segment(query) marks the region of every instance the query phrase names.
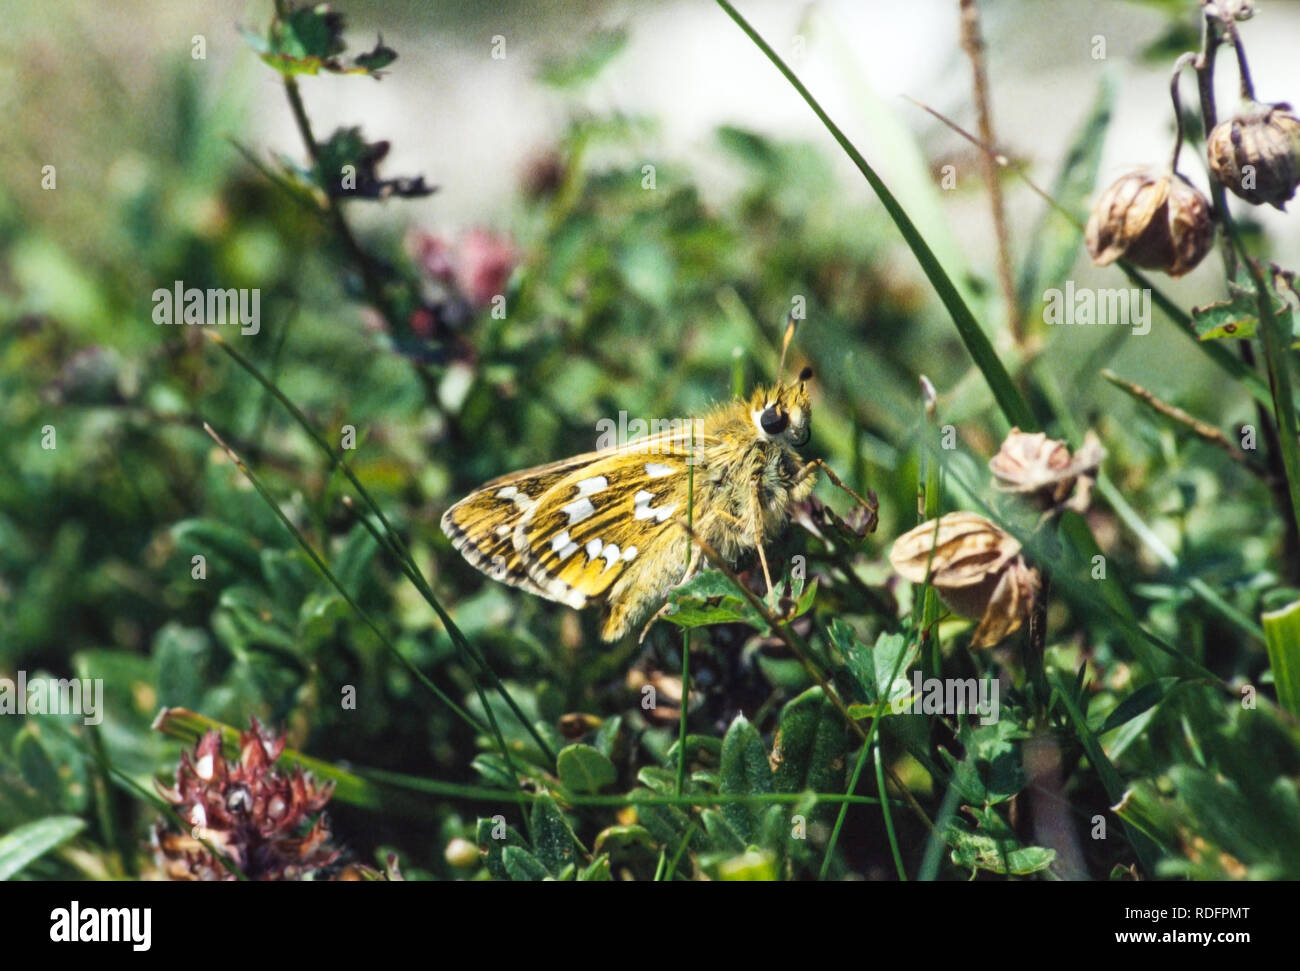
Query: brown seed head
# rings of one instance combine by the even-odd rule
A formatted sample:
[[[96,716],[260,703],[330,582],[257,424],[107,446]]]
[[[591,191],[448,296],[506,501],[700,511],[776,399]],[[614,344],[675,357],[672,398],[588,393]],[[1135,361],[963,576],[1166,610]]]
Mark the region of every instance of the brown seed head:
[[[897,539],[890,552],[890,564],[904,579],[919,583],[928,579],[940,597],[956,614],[981,619],[972,637],[972,648],[990,647],[1016,632],[1030,614],[1039,582],[1037,573],[1024,562],[1019,542],[990,521],[974,513],[958,511],[920,525]]]
[[[1248,102],[1230,119],[1215,126],[1207,142],[1207,154],[1210,168],[1216,179],[1236,195],[1254,205],[1270,204],[1281,210],[1294,195],[1300,180],[1300,121],[1287,103],[1267,104]]]
[[[1063,507],[1079,512],[1086,511],[1098,466],[1105,453],[1095,435],[1089,430],[1079,451],[1073,455],[1064,441],[1050,439],[1043,433],[1025,433],[1014,427],[1007,436],[998,452],[988,463],[994,478],[994,486],[1001,491],[1024,494],[1045,510]]]
[[[1178,174],[1157,175],[1139,169],[1121,177],[1101,195],[1092,209],[1085,232],[1086,244],[1095,265],[1104,266],[1123,256],[1140,267],[1158,270],[1177,278],[1192,269],[1204,258],[1213,242],[1209,200]]]

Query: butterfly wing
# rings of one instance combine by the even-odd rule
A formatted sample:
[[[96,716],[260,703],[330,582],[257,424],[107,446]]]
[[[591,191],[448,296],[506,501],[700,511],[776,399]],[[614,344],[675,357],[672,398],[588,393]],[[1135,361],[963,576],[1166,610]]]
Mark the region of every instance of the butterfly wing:
[[[651,601],[657,600],[684,574],[690,550],[688,538],[676,521],[688,518],[690,433],[639,440],[582,466],[565,471],[516,523],[513,541],[529,580],[550,598],[580,609],[594,602],[609,602],[610,613],[602,633],[607,641],[619,637]],[[704,442],[698,434],[694,443],[697,450]]]
[[[542,495],[570,471],[595,461],[603,453],[588,453],[544,466],[503,476],[488,482],[449,508],[441,518],[441,527],[454,546],[472,566],[495,579],[550,599],[557,599],[531,580],[514,545],[514,532],[519,521]]]
[[[651,601],[656,600],[684,573],[688,552],[687,538],[674,519],[686,519],[689,476],[688,456],[705,446],[707,438],[698,430],[693,440],[689,429],[633,441],[619,448],[588,453],[493,480],[452,506],[441,519],[442,529],[469,563],[493,578],[577,609],[604,601],[612,606],[602,634],[608,641],[619,637]]]

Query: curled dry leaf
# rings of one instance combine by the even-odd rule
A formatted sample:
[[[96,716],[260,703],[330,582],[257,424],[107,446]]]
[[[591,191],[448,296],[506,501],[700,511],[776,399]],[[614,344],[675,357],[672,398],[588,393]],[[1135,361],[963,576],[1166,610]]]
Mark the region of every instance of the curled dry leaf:
[[[985,518],[972,512],[957,511],[919,525],[896,540],[889,555],[892,567],[905,579],[918,583],[929,581],[946,605],[960,615],[980,619],[970,645],[975,648],[990,647],[1018,631],[1030,614],[1038,587],[1038,574],[1024,562],[1019,541]]]

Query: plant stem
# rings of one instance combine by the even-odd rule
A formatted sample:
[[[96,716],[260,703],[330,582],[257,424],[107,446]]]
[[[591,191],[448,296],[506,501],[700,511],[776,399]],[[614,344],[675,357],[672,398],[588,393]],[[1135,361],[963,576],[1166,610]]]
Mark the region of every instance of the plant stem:
[[[986,153],[981,167],[989,196],[998,254],[997,268],[1000,287],[1007,310],[1008,328],[1017,346],[1024,343],[1024,323],[1015,288],[1009,233],[1007,225],[998,164]],[[983,41],[981,35],[977,0],[959,0],[961,13],[961,44],[972,64],[972,91],[980,137],[986,145],[996,145],[989,101],[989,93]]]

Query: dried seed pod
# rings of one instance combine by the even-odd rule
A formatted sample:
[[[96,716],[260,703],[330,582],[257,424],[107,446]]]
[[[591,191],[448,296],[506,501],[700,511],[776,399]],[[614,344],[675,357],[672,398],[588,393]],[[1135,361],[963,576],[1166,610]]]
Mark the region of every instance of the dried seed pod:
[[[992,646],[1016,632],[1030,615],[1038,584],[1038,574],[1024,562],[1019,542],[990,521],[974,513],[959,511],[922,524],[897,539],[890,552],[890,561],[895,571],[911,582],[924,582],[927,578],[942,600],[957,614],[980,619],[970,645],[976,648]]]
[[[1215,178],[1236,195],[1254,205],[1270,204],[1281,210],[1294,195],[1300,180],[1300,121],[1287,103],[1265,104],[1247,101],[1232,118],[1215,126],[1207,142],[1208,163]]]
[[[1064,441],[1050,439],[1043,433],[1028,434],[1014,427],[1007,436],[998,452],[988,463],[994,478],[994,486],[1001,491],[1023,494],[1031,498],[1045,511],[1063,507],[1079,512],[1086,512],[1098,466],[1105,453],[1095,435],[1089,430],[1079,451],[1073,455]]]
[[[1095,265],[1104,266],[1123,256],[1140,267],[1162,271],[1174,277],[1183,275],[1198,265],[1210,248],[1213,236],[1209,201],[1181,176],[1174,173],[1156,175],[1144,170],[1136,170],[1121,177],[1101,195],[1092,209],[1085,232],[1086,245]]]

